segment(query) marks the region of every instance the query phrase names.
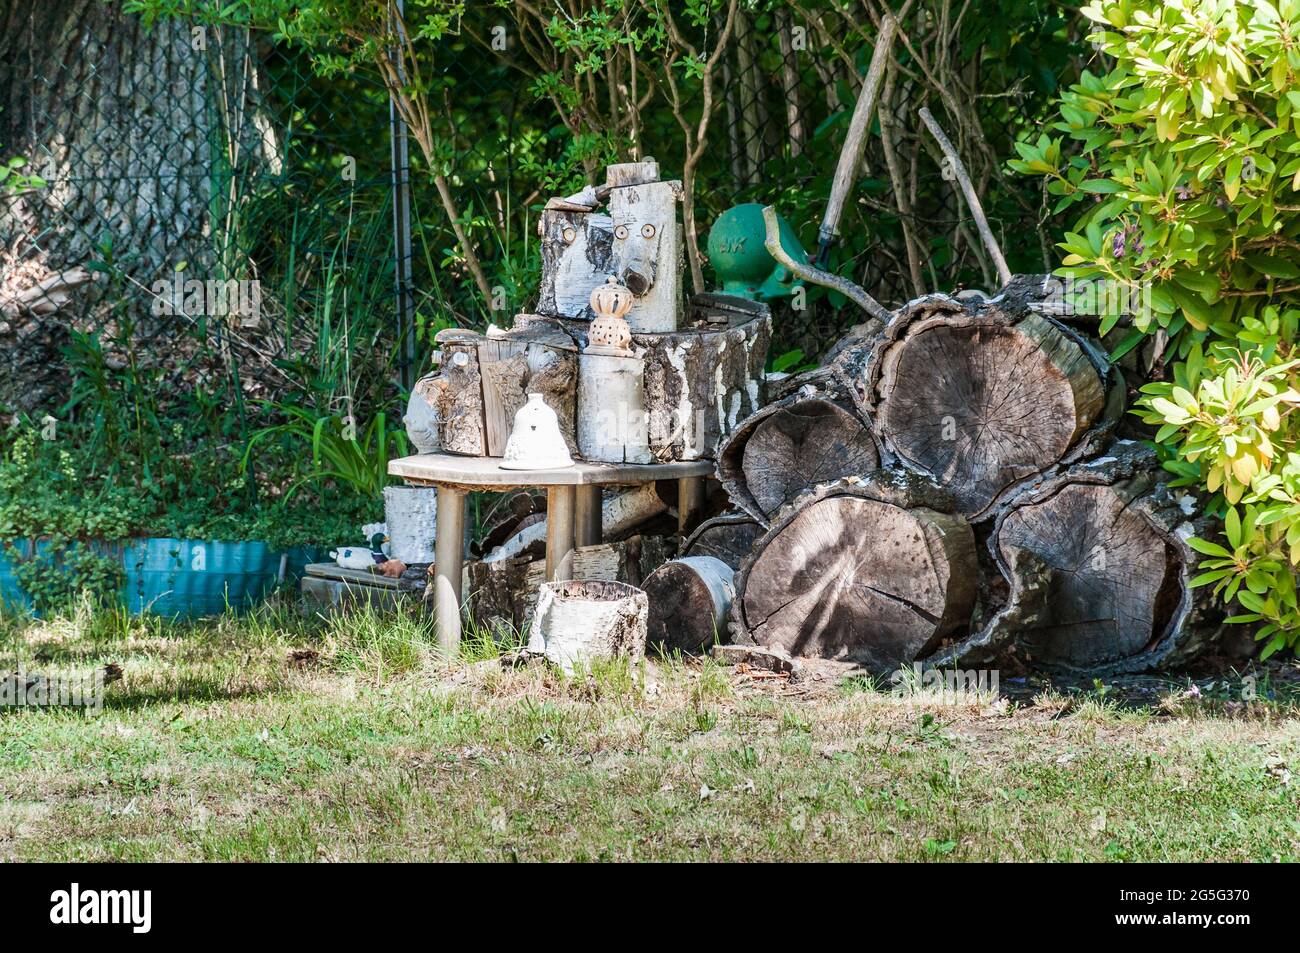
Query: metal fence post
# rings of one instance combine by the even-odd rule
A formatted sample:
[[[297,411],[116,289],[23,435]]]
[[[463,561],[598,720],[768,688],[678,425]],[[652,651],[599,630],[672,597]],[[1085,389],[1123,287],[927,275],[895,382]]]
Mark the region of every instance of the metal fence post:
[[[400,383],[408,391],[414,386],[416,370],[415,330],[412,273],[411,225],[408,130],[390,96],[390,126],[393,215],[393,230],[395,269],[394,280]],[[395,52],[399,79],[404,80],[401,52]],[[404,0],[395,0],[398,17],[404,16]],[[394,34],[402,28],[396,18],[393,23]]]

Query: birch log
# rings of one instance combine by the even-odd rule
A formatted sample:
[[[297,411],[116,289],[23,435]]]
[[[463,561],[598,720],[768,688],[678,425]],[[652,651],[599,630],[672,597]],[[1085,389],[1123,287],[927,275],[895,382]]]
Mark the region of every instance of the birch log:
[[[694,556],[670,560],[658,568],[644,583],[649,606],[648,625],[648,643],[664,653],[678,651],[688,654],[699,654],[726,637],[728,616],[734,595],[733,569],[719,559],[709,556]]]
[[[613,222],[607,214],[547,209],[542,212],[539,220],[542,254],[542,272],[537,310],[539,314],[587,319],[592,317],[589,301],[591,292],[613,273],[612,245],[613,241]]]
[[[681,182],[672,181],[647,183],[614,188],[609,193],[609,212],[614,225],[613,272],[637,299],[626,318],[633,331],[654,332],[674,331],[681,324],[684,311],[682,284],[683,260],[683,238],[677,215],[677,204],[681,196]]]
[[[594,661],[623,656],[635,662],[644,657],[647,634],[647,598],[643,591],[625,583],[597,580],[573,580],[543,583],[530,632],[528,651],[542,654],[567,674],[589,666]]]
[[[613,463],[651,463],[656,458],[650,453],[647,415],[645,407],[645,363],[639,357],[584,353],[579,356],[579,379],[577,425],[578,448],[583,460]]]

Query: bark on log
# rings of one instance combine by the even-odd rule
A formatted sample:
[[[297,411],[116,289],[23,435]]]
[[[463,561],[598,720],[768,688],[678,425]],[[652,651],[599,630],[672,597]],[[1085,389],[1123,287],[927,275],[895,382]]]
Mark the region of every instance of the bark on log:
[[[762,406],[762,382],[771,332],[770,311],[750,321],[726,328],[687,328],[667,333],[633,333],[631,349],[644,363],[645,406],[647,414],[650,452],[655,461],[714,459],[721,439]],[[587,344],[585,323],[524,314],[516,317],[516,334],[559,329],[569,334],[581,351]]]
[[[595,660],[624,656],[635,662],[644,657],[647,633],[647,598],[643,591],[627,584],[612,581],[574,579],[565,581],[546,583],[542,586],[528,644],[529,652],[543,655],[567,674],[586,667]]]
[[[994,302],[967,304],[942,296],[928,296],[910,304],[891,321],[864,359],[854,362],[841,355],[842,367],[861,367],[866,381],[849,381],[860,410],[873,421],[886,461],[929,475],[954,494],[959,511],[974,521],[990,515],[997,502],[1013,487],[1077,456],[1073,453],[1094,423],[1106,419],[1105,358],[1074,332],[1039,315],[1004,311]]]
[[[441,446],[446,452],[469,455],[486,455],[487,451],[480,370],[477,349],[477,336],[466,332],[440,332],[438,342],[442,347],[442,369],[434,387],[434,408],[441,430]]]
[[[613,220],[605,214],[547,209],[541,213],[538,226],[542,251],[542,272],[537,313],[545,315],[590,319],[592,315],[589,302],[591,292],[612,274]]]
[[[671,332],[681,325],[684,312],[684,302],[681,282],[683,271],[683,236],[677,213],[682,187],[679,181],[645,183],[610,189],[608,205],[615,229],[612,250],[612,274],[634,294],[635,302],[626,319],[633,331],[654,332]]]
[[[688,654],[699,654],[727,637],[727,621],[734,596],[733,569],[719,559],[709,556],[693,556],[671,560],[661,566],[645,580],[644,587],[649,604],[648,643],[666,653],[678,651]]]
[[[559,332],[540,335],[520,335],[514,331],[480,338],[478,348],[487,452],[489,456],[502,456],[518,410],[525,404],[528,393],[541,393],[545,403],[555,411],[561,432],[571,455],[576,455],[578,449],[574,429],[577,389],[577,353],[571,339]]]
[[[1185,540],[1212,531],[1200,517],[1198,501],[1185,491],[1170,488],[1162,478],[1154,452],[1133,441],[1117,441],[1105,457],[1074,466],[1012,497],[997,517],[989,545],[1001,571],[1013,585],[1008,609],[1021,616],[1016,638],[1018,651],[1032,667],[1098,677],[1141,671],[1188,660],[1216,638],[1222,613],[1210,597],[1188,586],[1199,558]]]
[[[756,541],[765,531],[765,527],[748,514],[741,512],[728,512],[712,518],[699,525],[682,544],[682,556],[710,556],[720,560],[733,569],[737,569],[752,550]]]
[[[649,449],[648,422],[645,404],[644,362],[637,357],[606,354],[579,354],[579,382],[577,427],[579,451],[585,460],[614,463],[650,463],[655,461]]]
[[[924,656],[969,623],[976,592],[977,563],[973,533],[966,519],[954,511],[953,497],[926,478],[904,471],[880,471],[818,487],[780,512],[737,574],[731,628],[736,641],[783,649],[794,655],[852,661],[885,674]]]
[[[784,506],[815,485],[865,473],[879,468],[880,457],[873,434],[848,401],[810,387],[768,406],[739,424],[718,452],[718,477],[733,503],[765,525]]]
[[[518,557],[494,561],[482,560],[468,562],[465,573],[471,618],[485,631],[496,633],[504,640],[527,633],[533,617],[541,585],[546,581],[545,559]],[[616,581],[639,587],[650,574],[675,554],[676,542],[670,537],[634,536],[624,541],[577,548],[574,555],[574,571],[577,578]]]

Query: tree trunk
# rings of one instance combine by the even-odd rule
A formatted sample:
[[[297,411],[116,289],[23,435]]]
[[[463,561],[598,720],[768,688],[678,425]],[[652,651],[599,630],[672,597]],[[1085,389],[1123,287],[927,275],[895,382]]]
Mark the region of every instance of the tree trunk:
[[[0,401],[31,409],[63,397],[64,370],[60,354],[70,327],[106,329],[108,341],[125,318],[133,324],[133,339],[170,337],[175,345],[153,349],[178,368],[192,357],[191,322],[183,316],[153,315],[150,288],[157,279],[174,279],[176,265],[188,260],[191,275],[202,280],[246,276],[218,274],[213,235],[223,226],[212,214],[223,206],[228,183],[245,178],[249,163],[278,162],[278,144],[260,109],[260,68],[245,61],[251,54],[246,34],[232,28],[205,30],[198,50],[188,24],[163,17],[147,30],[140,19],[100,0],[33,3],[26,0],[0,0],[0,152],[29,158],[25,171],[45,178],[47,187],[0,200],[0,299],[53,275],[107,257],[98,244],[111,241],[111,258],[129,273],[129,282],[117,287],[105,279],[78,289],[58,312],[39,319],[11,321],[8,335],[0,328]],[[235,169],[214,195],[213,153],[226,153],[236,145]]]
[[[867,387],[854,390],[863,396],[887,459],[932,477],[954,494],[959,511],[974,521],[989,516],[996,502],[1012,487],[1063,462],[1094,423],[1105,418],[1104,359],[1071,331],[1033,313],[1003,311],[996,303],[970,305],[940,296],[930,296],[908,305],[873,344],[865,368]]]
[[[709,555],[675,559],[665,563],[646,579],[644,586],[649,604],[648,642],[664,652],[679,651],[688,654],[698,654],[726,638],[728,617],[734,594],[732,567]]]
[[[731,500],[764,525],[785,505],[816,484],[862,474],[877,469],[881,460],[872,434],[847,400],[836,399],[830,394],[805,389],[766,407],[738,425],[719,452],[718,475]]]
[[[788,651],[792,655],[830,658],[854,662],[885,674],[928,654],[944,639],[968,624],[974,604],[978,571],[973,533],[965,518],[953,511],[952,497],[927,479],[902,471],[878,471],[863,477],[823,486],[780,512],[737,574],[732,630],[735,640]]]

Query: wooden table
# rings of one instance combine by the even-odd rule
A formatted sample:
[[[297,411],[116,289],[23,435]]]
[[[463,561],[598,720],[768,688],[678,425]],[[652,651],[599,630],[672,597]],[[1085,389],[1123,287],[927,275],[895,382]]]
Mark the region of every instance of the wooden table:
[[[649,464],[609,464],[578,462],[567,468],[528,470],[502,469],[499,458],[434,453],[411,456],[390,461],[388,472],[413,484],[437,487],[437,531],[435,543],[435,624],[441,651],[452,657],[457,652],[461,633],[462,577],[467,493],[473,490],[494,491],[541,487],[547,490],[546,574],[548,581],[572,578],[573,549],[602,542],[600,487],[639,484],[670,479],[678,480],[679,529],[687,532],[704,503],[704,478],[715,471],[712,460]]]

